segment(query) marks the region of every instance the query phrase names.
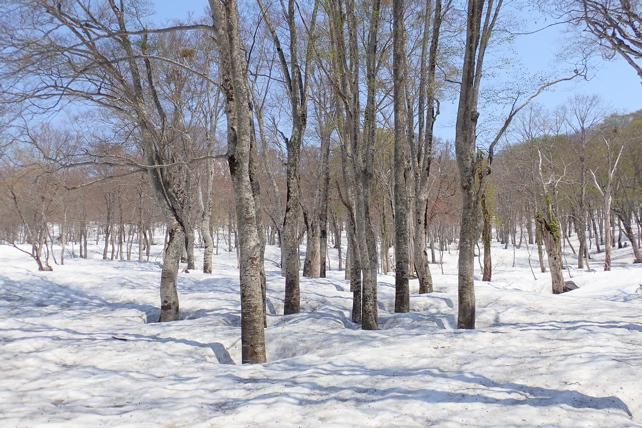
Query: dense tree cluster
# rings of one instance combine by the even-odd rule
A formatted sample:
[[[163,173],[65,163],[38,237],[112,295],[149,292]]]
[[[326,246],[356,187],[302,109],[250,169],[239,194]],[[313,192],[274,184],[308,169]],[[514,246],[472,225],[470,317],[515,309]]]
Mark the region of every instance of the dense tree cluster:
[[[606,251],[605,270],[610,269],[610,249],[628,240],[634,262],[641,262],[640,239],[642,208],[642,115],[609,116],[595,97],[576,97],[556,112],[541,111],[533,102],[547,88],[584,75],[583,67],[538,81],[499,100],[504,115],[497,124],[480,115],[487,68],[494,66],[486,53],[503,41],[494,34],[510,22],[503,0],[372,0],[306,0],[268,1],[208,0],[209,15],[159,28],[146,2],[117,0],[7,0],[0,7],[0,71],[4,141],[0,185],[0,238],[34,258],[40,270],[50,270],[67,257],[88,257],[88,242],[101,243],[103,259],[150,261],[150,246],[163,242],[163,267],[160,285],[160,321],[176,321],[180,313],[177,279],[182,259],[188,271],[198,268],[212,274],[212,258],[220,251],[237,251],[240,280],[243,363],[265,362],[265,245],[279,245],[285,286],[284,314],[301,312],[299,277],[324,277],[329,269],[344,269],[353,295],[352,320],[366,329],[377,329],[377,274],[395,271],[395,312],[410,311],[409,279],[418,278],[420,294],[433,292],[431,270],[440,264],[439,254],[455,243],[459,250],[459,328],[475,328],[474,267],[478,256],[485,282],[492,280],[491,239],[512,246],[537,245],[538,270],[551,272],[553,294],[564,292],[563,245],[578,254],[578,268],[590,268],[592,253]],[[639,3],[579,2],[585,9],[572,18],[639,69]],[[457,101],[454,143],[434,137],[442,102]],[[339,266],[330,265],[329,247],[339,249]],[[195,260],[195,247],[203,247],[203,261]],[[568,237],[577,235],[579,247],[575,249]],[[307,249],[301,266],[300,245]],[[494,132],[479,133],[482,124]]]

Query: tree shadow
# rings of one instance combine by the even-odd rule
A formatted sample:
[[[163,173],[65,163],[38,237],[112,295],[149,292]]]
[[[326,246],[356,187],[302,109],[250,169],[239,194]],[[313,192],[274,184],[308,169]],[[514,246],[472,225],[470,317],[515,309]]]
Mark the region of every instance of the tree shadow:
[[[626,403],[616,396],[593,396],[574,390],[556,389],[529,385],[513,382],[500,382],[479,374],[467,372],[452,372],[435,369],[416,369],[401,367],[394,367],[379,369],[357,365],[329,363],[322,367],[304,364],[290,360],[268,364],[269,368],[284,373],[303,373],[304,375],[294,375],[287,378],[275,380],[261,377],[243,377],[233,374],[227,374],[240,384],[252,384],[255,390],[277,383],[284,388],[278,393],[267,393],[245,400],[240,400],[228,404],[228,408],[263,403],[272,399],[289,399],[302,406],[315,405],[336,401],[364,404],[387,400],[411,400],[429,403],[474,403],[504,406],[512,406],[521,405],[535,407],[565,406],[570,408],[621,411],[632,419],[632,414]],[[422,383],[426,385],[436,384],[435,380],[442,379],[459,384],[452,392],[429,388],[385,387],[351,385],[350,387],[331,386],[317,382],[313,378],[338,378],[346,376],[354,377],[365,380],[365,384],[373,384],[372,379],[381,380],[373,382],[383,384],[387,380],[395,379],[396,383],[404,385],[403,378],[424,378]],[[465,392],[471,389],[474,393]],[[316,395],[321,398],[310,398]],[[490,391],[494,396],[488,395]]]
[[[602,329],[622,329],[634,332],[642,332],[642,324],[626,322],[606,321],[571,320],[573,321],[549,321],[526,323],[509,323],[499,322],[493,326],[506,326],[523,331],[559,331],[590,330],[595,328]]]

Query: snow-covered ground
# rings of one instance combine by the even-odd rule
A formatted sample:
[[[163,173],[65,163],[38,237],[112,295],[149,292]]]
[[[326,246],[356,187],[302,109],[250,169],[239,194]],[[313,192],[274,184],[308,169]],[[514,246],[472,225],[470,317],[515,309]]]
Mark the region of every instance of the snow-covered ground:
[[[456,309],[456,251],[444,255],[443,275],[439,265],[431,265],[436,293],[418,296],[416,280],[412,282],[411,314],[393,314],[394,276],[379,276],[380,331],[360,331],[350,320],[351,293],[341,271],[330,271],[328,279],[302,279],[302,314],[284,317],[282,313],[283,281],[274,262],[278,257],[278,248],[268,248],[266,266],[268,273],[268,364],[241,367],[239,298],[235,256],[231,252],[215,256],[214,275],[193,272],[180,275],[181,321],[161,324],[152,322],[157,315],[159,262],[145,263],[71,259],[48,274],[36,271],[34,262],[11,247],[0,245],[0,427],[61,426],[274,427],[301,426],[502,426],[626,427],[642,425],[642,266],[631,265],[630,249],[616,250],[613,272],[602,272],[599,255],[592,260],[592,272],[571,270],[572,278],[582,288],[558,297],[550,295],[550,276],[538,272],[535,248],[530,248],[536,280],[530,270],[525,246],[516,251],[516,265],[513,269],[513,249],[494,248],[494,282],[477,284],[477,330],[454,330]]]

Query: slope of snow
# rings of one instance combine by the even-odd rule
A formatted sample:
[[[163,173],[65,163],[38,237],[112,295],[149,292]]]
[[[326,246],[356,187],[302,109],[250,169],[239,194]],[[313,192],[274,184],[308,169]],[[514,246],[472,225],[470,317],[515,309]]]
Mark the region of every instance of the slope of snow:
[[[613,272],[602,272],[598,254],[591,264],[592,271],[569,270],[580,289],[560,296],[550,295],[550,277],[538,271],[536,250],[530,248],[535,279],[529,266],[527,249],[494,248],[494,282],[477,284],[477,330],[456,331],[456,251],[444,255],[443,275],[439,265],[431,265],[436,291],[430,295],[418,295],[416,281],[412,281],[411,313],[394,315],[394,276],[379,275],[379,331],[361,331],[350,320],[351,294],[341,271],[330,271],[327,279],[302,279],[302,314],[282,317],[283,281],[273,261],[279,259],[278,248],[268,248],[266,266],[268,278],[268,364],[241,367],[238,278],[234,253],[215,255],[214,274],[180,273],[179,288],[183,321],[156,324],[160,264],[70,259],[47,274],[36,271],[34,262],[10,247],[0,247],[0,427],[65,426],[258,426],[510,426],[621,427],[642,426],[642,266],[630,265],[629,249],[616,250]],[[569,266],[575,261],[567,254]]]

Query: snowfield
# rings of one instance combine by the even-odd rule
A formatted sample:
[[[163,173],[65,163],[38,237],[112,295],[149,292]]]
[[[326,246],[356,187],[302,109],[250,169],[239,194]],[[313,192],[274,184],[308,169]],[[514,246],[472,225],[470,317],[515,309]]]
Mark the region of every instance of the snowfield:
[[[513,269],[513,249],[493,248],[494,282],[477,282],[477,330],[454,330],[457,300],[456,251],[444,255],[443,275],[439,265],[431,265],[436,293],[418,296],[416,280],[411,282],[411,314],[394,314],[394,275],[379,275],[379,331],[363,332],[350,321],[351,293],[342,271],[330,271],[327,279],[302,279],[302,314],[282,317],[283,280],[275,263],[279,248],[268,247],[265,260],[268,278],[268,364],[241,367],[238,277],[234,252],[215,256],[214,274],[180,273],[179,284],[183,321],[156,324],[160,270],[158,261],[146,263],[97,260],[84,260],[67,258],[64,266],[54,265],[54,272],[39,273],[32,259],[5,244],[0,249],[0,427],[75,426],[223,427],[462,426],[497,427],[642,427],[642,265],[631,265],[630,249],[614,250],[614,271],[603,273],[599,255],[593,256],[591,273],[570,268],[572,279],[582,288],[560,296],[550,295],[550,274],[539,274],[536,249],[529,248],[537,280],[533,279],[525,246],[515,251],[516,265]],[[570,266],[576,260],[567,254]]]

